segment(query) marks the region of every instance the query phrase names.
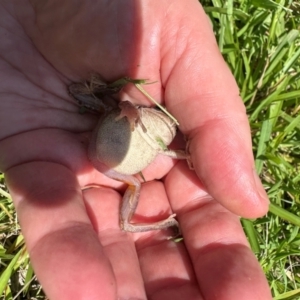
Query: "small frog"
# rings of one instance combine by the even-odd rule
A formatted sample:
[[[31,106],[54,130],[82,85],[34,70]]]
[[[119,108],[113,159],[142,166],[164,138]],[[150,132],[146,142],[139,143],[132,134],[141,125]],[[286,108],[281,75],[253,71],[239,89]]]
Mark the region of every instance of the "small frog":
[[[154,108],[135,106],[130,101],[122,101],[117,104],[112,95],[118,92],[122,86],[112,88],[98,77],[93,75],[91,79],[84,83],[75,83],[69,86],[69,93],[82,105],[94,110],[100,110],[105,112],[100,116],[98,124],[93,132],[88,151],[88,157],[96,169],[100,172],[111,178],[125,183],[129,185],[124,195],[121,208],[120,217],[120,226],[122,230],[133,232],[139,232],[162,229],[174,226],[178,227],[178,223],[175,218],[175,214],[170,215],[167,219],[155,223],[147,224],[132,224],[130,221],[136,209],[138,203],[141,186],[140,181],[133,175],[139,173],[153,161],[158,154],[162,154],[179,159],[188,159],[185,151],[177,150],[179,151],[168,150],[167,147],[172,141],[176,134],[176,123],[163,112]]]

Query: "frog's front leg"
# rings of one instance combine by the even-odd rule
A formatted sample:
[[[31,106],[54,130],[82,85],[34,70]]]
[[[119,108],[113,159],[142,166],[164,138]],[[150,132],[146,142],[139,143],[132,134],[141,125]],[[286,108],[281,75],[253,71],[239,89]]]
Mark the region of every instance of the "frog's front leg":
[[[119,104],[119,109],[120,107],[121,111],[119,115],[116,119],[116,121],[121,119],[125,116],[130,124],[131,131],[134,131],[135,127],[139,124],[144,132],[146,132],[147,131],[141,119],[140,112],[137,106],[134,106],[130,101],[124,100],[126,101],[121,101]]]
[[[172,158],[175,159],[183,159],[187,160],[187,161],[189,168],[189,169],[194,170],[193,164],[192,163],[190,154],[186,151],[182,150],[171,150],[167,149],[169,150],[161,150],[159,153]]]
[[[135,212],[139,200],[141,185],[140,181],[132,175],[124,175],[117,172],[113,170],[109,170],[104,174],[111,178],[128,184],[128,187],[123,197],[120,214],[120,226],[122,230],[132,232],[141,232],[164,229],[175,226],[179,231],[179,225],[175,218],[175,214],[170,215],[168,218],[154,223],[130,223],[131,219]]]
[[[165,155],[166,156],[168,156],[175,159],[188,159],[189,157],[189,155],[183,150],[173,150],[167,149],[169,150],[163,150],[158,153]]]

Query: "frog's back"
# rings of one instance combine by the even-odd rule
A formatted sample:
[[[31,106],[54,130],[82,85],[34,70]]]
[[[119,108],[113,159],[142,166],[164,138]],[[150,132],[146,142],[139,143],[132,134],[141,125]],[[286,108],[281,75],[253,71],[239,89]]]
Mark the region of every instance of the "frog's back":
[[[96,160],[102,163],[107,167],[116,171],[121,174],[130,175],[138,173],[150,164],[154,159],[157,153],[158,152],[153,151],[147,142],[141,135],[140,130],[135,129],[134,131],[131,131],[130,124],[126,117],[116,120],[117,116],[121,113],[118,111],[114,111],[103,118],[99,123],[94,133],[93,139],[95,144],[91,146],[89,155],[92,156],[92,160]]]

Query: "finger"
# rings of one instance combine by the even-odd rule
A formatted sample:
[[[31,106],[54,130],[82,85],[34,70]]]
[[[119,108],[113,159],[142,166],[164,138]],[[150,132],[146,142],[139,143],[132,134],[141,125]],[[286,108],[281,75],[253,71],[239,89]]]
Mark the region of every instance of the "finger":
[[[146,233],[135,234],[136,246],[147,293],[148,298],[153,300],[166,299],[172,299],[176,300],[187,299],[203,299],[199,290],[196,278],[187,252],[182,242],[177,243],[172,240],[168,240],[167,237],[175,233],[170,230],[159,230]],[[154,182],[143,183],[137,214],[145,222],[152,222],[161,220],[167,217],[171,213],[168,200],[162,182]]]
[[[73,171],[78,177],[79,182],[82,187],[92,183],[101,182],[102,185],[109,186],[115,188],[119,188],[121,184],[109,178],[95,170],[87,158],[88,137],[84,134],[72,134],[72,133],[57,129],[41,129],[39,130],[30,131],[1,140],[0,147],[0,169],[5,171],[13,166],[20,165],[26,162],[35,160],[53,162],[63,165]],[[23,145],[22,151],[20,151],[20,145]]]
[[[47,295],[51,299],[115,299],[117,294],[115,280],[111,265],[104,253],[97,236],[88,219],[82,199],[81,190],[75,177],[70,170],[58,164],[47,162],[29,162],[9,169],[6,174],[6,180],[14,201],[28,250],[35,272]]]
[[[199,182],[195,173],[189,170],[184,162],[176,165],[169,174],[166,179],[166,189],[172,205],[173,209],[177,213],[186,246],[194,267],[199,285],[205,299],[250,299],[259,299],[264,300],[271,299],[270,291],[263,273],[254,255],[249,248],[248,243],[242,229],[238,217],[225,209],[215,201],[204,191]],[[183,183],[184,187],[179,183]]]
[[[236,214],[246,217],[257,217],[266,213],[268,208],[268,200],[265,192],[254,170],[254,164],[251,145],[250,131],[244,105],[239,96],[239,92],[236,84],[218,49],[209,21],[198,1],[190,0],[183,5],[182,9],[171,7],[169,12],[173,21],[181,30],[177,32],[176,39],[166,38],[167,45],[162,46],[164,50],[162,64],[162,81],[165,88],[165,98],[167,107],[178,118],[181,131],[189,137],[191,158],[197,174],[211,195],[224,206]],[[175,34],[170,29],[164,34]],[[175,46],[171,41],[176,41]]]
[[[134,242],[132,238],[132,234],[120,230],[119,221],[121,196],[115,191],[108,188],[98,188],[85,191],[84,196],[89,216],[97,233],[105,254],[109,260],[116,278],[118,299],[146,299],[144,286]]]

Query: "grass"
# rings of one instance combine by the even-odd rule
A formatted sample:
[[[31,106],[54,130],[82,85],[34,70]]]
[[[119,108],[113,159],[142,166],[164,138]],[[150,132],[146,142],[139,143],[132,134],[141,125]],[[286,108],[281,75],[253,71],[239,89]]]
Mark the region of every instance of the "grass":
[[[233,73],[239,86],[248,114],[252,132],[256,169],[262,180],[271,201],[271,205],[268,215],[263,218],[255,220],[242,220],[243,227],[253,250],[256,254],[267,277],[274,299],[300,299],[300,258],[300,235],[299,231],[300,221],[300,185],[299,161],[300,157],[300,117],[299,113],[300,107],[300,37],[299,33],[300,15],[300,2],[292,1],[273,1],[269,0],[233,1],[211,0],[213,1],[203,1],[206,11],[210,16],[221,51]]]
[[[241,220],[252,249],[256,254],[267,277],[274,299],[300,299],[300,192],[300,113],[300,33],[300,2],[284,0],[279,1],[263,0],[203,0],[201,2],[210,18],[221,50],[238,83],[248,114],[252,132],[256,168],[262,180],[271,201],[270,212],[265,217],[254,220]],[[0,179],[0,292],[4,300],[17,299],[46,299],[35,278],[24,244],[11,199],[3,184],[3,175]]]

